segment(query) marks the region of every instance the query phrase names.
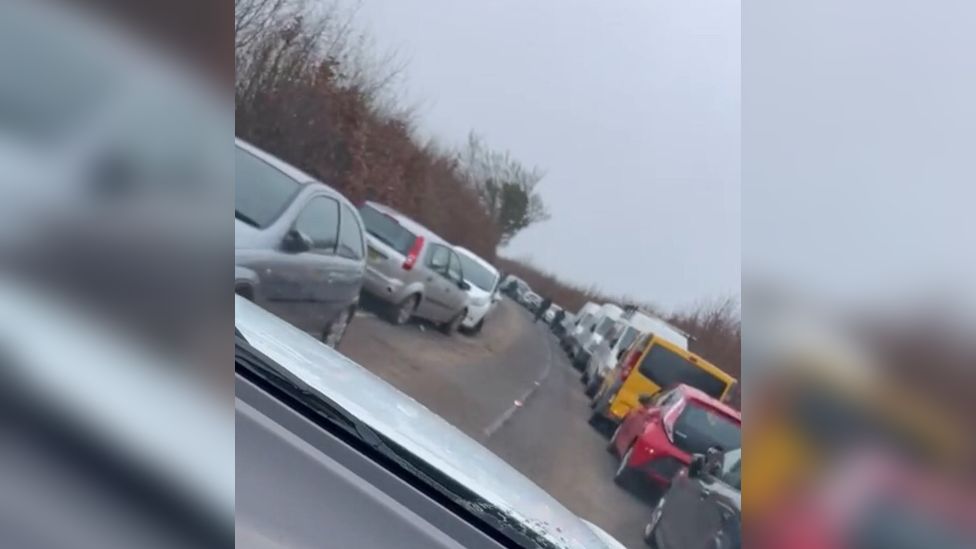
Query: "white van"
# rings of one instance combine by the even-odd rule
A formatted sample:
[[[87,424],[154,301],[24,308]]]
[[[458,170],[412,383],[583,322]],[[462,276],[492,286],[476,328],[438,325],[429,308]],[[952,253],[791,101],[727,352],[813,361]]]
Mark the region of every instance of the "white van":
[[[595,321],[588,330],[581,331],[574,340],[574,345],[571,351],[574,366],[578,369],[582,369],[587,363],[592,353],[603,340],[606,335],[616,329],[624,312],[619,306],[612,304],[604,304],[596,315]]]
[[[574,319],[571,325],[566,326],[566,330],[561,340],[561,345],[568,353],[572,347],[572,343],[578,334],[584,330],[584,326],[587,331],[594,320],[594,316],[600,311],[600,305],[593,302],[586,302],[574,316]]]
[[[688,350],[688,335],[664,320],[645,312],[634,309],[628,309],[621,318],[621,322],[613,333],[608,334],[591,355],[581,379],[583,383],[587,385],[587,395],[591,396],[602,383],[605,376],[616,367],[619,360],[628,347],[645,334],[654,334],[673,343],[684,350]]]

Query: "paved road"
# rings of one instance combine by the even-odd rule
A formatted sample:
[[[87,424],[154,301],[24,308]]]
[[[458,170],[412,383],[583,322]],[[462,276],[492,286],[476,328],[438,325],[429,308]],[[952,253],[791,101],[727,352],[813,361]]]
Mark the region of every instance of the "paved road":
[[[587,424],[589,405],[582,393],[578,373],[572,369],[553,336],[542,325],[533,325],[528,314],[519,306],[506,299],[487,321],[482,334],[472,337],[459,334],[449,338],[428,324],[414,323],[398,328],[369,313],[357,315],[339,350],[421,402],[482,443],[557,498],[572,511],[602,527],[629,548],[643,547],[639,534],[649,514],[648,501],[618,488],[611,480],[617,461],[605,451],[606,440]]]

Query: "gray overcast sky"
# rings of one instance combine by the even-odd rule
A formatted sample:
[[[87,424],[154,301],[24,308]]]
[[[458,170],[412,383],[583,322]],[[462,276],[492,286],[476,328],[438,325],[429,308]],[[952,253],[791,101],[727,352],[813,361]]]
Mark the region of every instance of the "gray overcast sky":
[[[588,0],[501,0],[474,2],[451,0],[363,0],[359,20],[381,49],[397,48],[408,63],[404,80],[406,99],[419,105],[420,128],[447,144],[460,144],[472,128],[486,137],[493,147],[507,149],[525,163],[540,165],[548,174],[539,188],[553,218],[520,234],[502,254],[528,258],[568,279],[653,301],[666,308],[681,308],[702,300],[740,293],[740,107],[739,2],[734,0],[618,0],[611,2]]]

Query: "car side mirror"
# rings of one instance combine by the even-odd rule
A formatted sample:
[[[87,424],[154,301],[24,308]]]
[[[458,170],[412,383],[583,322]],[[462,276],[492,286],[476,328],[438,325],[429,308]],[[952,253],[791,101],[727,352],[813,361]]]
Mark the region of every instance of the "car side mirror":
[[[595,332],[596,325],[595,324],[588,330],[592,333]]]
[[[462,290],[466,291],[470,289],[471,285],[465,281],[460,279],[457,283],[458,287]]]
[[[617,355],[617,360],[619,361],[623,359],[625,354],[626,354],[626,349],[622,349],[624,350],[619,351]]]
[[[703,474],[704,470],[705,458],[702,454],[694,454],[688,468],[688,478],[700,478]]]
[[[310,238],[297,229],[290,229],[285,235],[282,241],[282,249],[289,252],[296,253],[304,252],[312,249],[313,243]]]
[[[612,348],[616,347],[617,343],[618,343],[618,339],[614,339],[609,343],[609,347]]]

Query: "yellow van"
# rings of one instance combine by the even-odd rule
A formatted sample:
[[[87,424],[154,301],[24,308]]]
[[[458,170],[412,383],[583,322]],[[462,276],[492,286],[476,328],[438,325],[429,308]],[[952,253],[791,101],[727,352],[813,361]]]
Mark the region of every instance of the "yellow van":
[[[692,386],[719,400],[726,401],[737,380],[702,358],[663,338],[647,333],[635,342],[625,354],[616,370],[607,375],[593,402],[593,414],[590,420],[594,425],[610,420],[616,422],[623,418],[632,409],[638,406],[638,398],[642,395],[653,395],[664,389],[680,384]]]

